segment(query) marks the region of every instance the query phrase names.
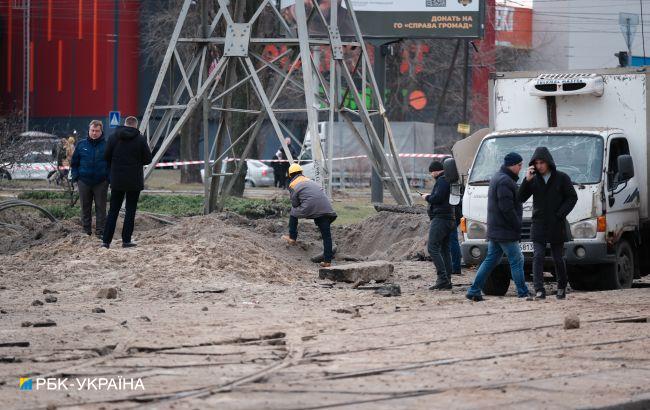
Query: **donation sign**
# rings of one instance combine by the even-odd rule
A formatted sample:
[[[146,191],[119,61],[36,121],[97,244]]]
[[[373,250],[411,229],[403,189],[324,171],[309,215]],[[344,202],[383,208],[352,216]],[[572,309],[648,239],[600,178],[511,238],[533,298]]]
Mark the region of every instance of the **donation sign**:
[[[352,7],[356,13],[363,37],[384,38],[478,38],[482,36],[483,30],[483,24],[484,0],[351,0]],[[340,26],[341,35],[349,35],[353,34],[346,1],[338,0]],[[329,10],[334,1],[322,0],[318,3],[324,15],[329,17]],[[295,0],[281,0],[281,9],[290,10],[295,6]]]

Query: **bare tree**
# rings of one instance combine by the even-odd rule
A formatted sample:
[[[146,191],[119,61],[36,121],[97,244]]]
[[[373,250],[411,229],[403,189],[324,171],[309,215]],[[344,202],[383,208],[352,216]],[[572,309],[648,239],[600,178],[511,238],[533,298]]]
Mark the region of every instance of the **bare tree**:
[[[143,24],[142,33],[142,51],[145,56],[146,64],[156,69],[161,65],[169,43],[169,39],[174,29],[183,0],[156,0],[149,3],[142,11]],[[180,132],[180,160],[199,160],[199,141],[201,134],[201,110],[196,110],[182,128]],[[201,28],[199,8],[197,4],[189,14],[182,35],[188,37],[199,37]],[[201,183],[200,165],[181,166],[181,183]],[[181,77],[180,73],[172,73],[168,77],[163,91],[171,98],[176,83]],[[189,45],[180,49],[181,57],[185,60],[189,59],[196,51],[195,46]]]
[[[11,112],[8,114],[0,117],[0,180],[2,180],[4,175],[3,168],[7,168],[20,161],[23,157],[27,150],[26,146],[22,143],[20,135],[24,129],[23,116],[20,112]]]

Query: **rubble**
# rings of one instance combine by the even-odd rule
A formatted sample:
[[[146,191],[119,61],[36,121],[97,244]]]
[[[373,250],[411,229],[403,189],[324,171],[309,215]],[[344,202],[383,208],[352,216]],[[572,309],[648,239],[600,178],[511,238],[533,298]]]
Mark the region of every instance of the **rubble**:
[[[367,283],[373,280],[377,282],[382,282],[388,280],[391,276],[394,270],[394,265],[385,261],[374,261],[370,262],[363,262],[338,265],[319,269],[319,279],[327,279],[338,282],[359,283]]]
[[[97,298],[112,299],[116,299],[118,293],[117,289],[113,287],[108,287],[110,288],[103,288],[99,290],[96,296]]]
[[[577,314],[570,314],[564,318],[564,329],[576,329],[580,328],[580,320]]]

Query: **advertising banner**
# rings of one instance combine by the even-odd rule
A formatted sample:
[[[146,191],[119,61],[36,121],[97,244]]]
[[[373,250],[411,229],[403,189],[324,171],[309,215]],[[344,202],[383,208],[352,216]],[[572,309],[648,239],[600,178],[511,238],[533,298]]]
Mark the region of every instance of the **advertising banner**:
[[[378,38],[481,38],[483,31],[482,17],[484,9],[484,0],[351,0],[352,6],[356,13],[363,37]],[[352,35],[351,24],[345,1],[338,0],[340,30],[342,35]],[[281,8],[291,16],[296,0],[281,0]],[[327,18],[333,1],[319,1],[320,9]],[[307,8],[312,7],[307,2]]]

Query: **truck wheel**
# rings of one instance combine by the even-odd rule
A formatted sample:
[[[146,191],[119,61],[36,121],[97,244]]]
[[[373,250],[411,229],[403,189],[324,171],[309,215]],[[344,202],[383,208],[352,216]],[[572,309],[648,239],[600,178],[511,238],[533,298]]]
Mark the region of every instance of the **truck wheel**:
[[[483,291],[486,295],[499,296],[504,296],[507,292],[510,285],[510,281],[511,277],[509,267],[504,265],[499,265],[491,272],[486,281],[484,286]]]
[[[0,169],[0,180],[10,180],[12,179],[10,173],[4,169]]]
[[[573,290],[585,291],[596,290],[599,288],[598,283],[598,270],[594,273],[595,266],[591,266],[592,270],[579,267],[567,267],[567,271],[568,279],[570,285]]]
[[[616,246],[616,260],[614,264],[608,265],[604,265],[600,273],[600,289],[605,290],[624,289],[631,288],[634,276],[635,268],[634,263],[634,253],[632,248],[627,240],[620,240]]]

